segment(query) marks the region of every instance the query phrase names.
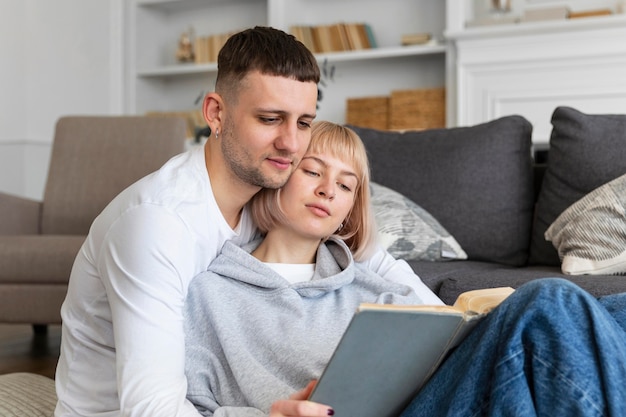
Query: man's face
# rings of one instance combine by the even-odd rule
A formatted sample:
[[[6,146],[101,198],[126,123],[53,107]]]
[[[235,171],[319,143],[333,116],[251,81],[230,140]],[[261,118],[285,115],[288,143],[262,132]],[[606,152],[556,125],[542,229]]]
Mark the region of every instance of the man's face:
[[[227,165],[238,178],[248,184],[268,188],[278,188],[285,184],[291,174],[298,165],[310,142],[310,128],[316,112],[317,86],[314,82],[301,82],[289,78],[265,75],[254,72],[247,75],[235,103],[227,103],[220,135],[222,150]]]

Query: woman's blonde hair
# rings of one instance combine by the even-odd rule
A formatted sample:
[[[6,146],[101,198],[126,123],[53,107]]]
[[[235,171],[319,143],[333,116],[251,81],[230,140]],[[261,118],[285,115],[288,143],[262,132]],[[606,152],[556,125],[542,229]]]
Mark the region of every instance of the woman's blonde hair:
[[[362,260],[371,254],[374,244],[376,227],[370,205],[370,172],[366,149],[358,135],[352,130],[344,126],[325,121],[313,122],[311,133],[311,141],[306,154],[326,154],[350,163],[355,171],[358,180],[353,207],[341,226],[333,236],[340,238],[348,245],[356,261]],[[278,224],[284,224],[285,220],[279,205],[279,198],[280,190],[270,189],[263,189],[251,200],[251,212],[254,220],[262,233],[266,233]]]

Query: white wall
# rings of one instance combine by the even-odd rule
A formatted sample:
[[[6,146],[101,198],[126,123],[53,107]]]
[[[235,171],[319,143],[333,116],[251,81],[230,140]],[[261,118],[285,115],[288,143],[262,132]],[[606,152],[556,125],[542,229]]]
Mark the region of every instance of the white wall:
[[[120,27],[114,25],[119,0],[0,0],[0,130],[0,191],[37,199],[42,198],[55,122],[60,116],[71,114],[109,114],[119,111],[120,81],[121,70],[117,56]]]
[[[0,0],[0,90],[3,94],[0,94],[0,190],[16,193],[20,191],[22,187],[21,175],[16,175],[22,170],[22,152],[16,141],[23,139],[22,127],[17,121],[25,112],[25,95],[21,87],[25,84],[25,61],[21,58],[23,54],[21,49],[25,47],[24,37],[25,29],[20,23],[24,21],[25,9],[25,3],[18,1]]]

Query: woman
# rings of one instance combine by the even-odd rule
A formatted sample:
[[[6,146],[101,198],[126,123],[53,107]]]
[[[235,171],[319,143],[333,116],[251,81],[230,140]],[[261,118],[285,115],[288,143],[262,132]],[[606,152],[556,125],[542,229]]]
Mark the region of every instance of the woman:
[[[204,415],[332,416],[332,406],[305,401],[319,376],[360,302],[419,304],[433,296],[428,290],[392,283],[360,266],[358,261],[371,251],[374,229],[369,208],[369,172],[365,150],[359,138],[348,128],[320,121],[313,126],[311,144],[304,158],[285,186],[279,191],[265,190],[252,201],[254,217],[265,237],[240,248],[228,242],[208,270],[192,280],[185,308],[188,397]],[[617,297],[609,303],[616,312],[612,315],[603,305],[562,280],[546,280],[521,288],[487,318],[453,354],[406,411],[405,415],[479,415],[485,410],[490,415],[532,415],[533,410],[546,410],[556,415],[584,415],[577,410],[605,410],[609,406],[626,407],[621,389],[606,387],[597,382],[602,378],[610,378],[617,388],[626,380],[626,335],[613,316],[626,310]],[[571,355],[588,347],[596,353],[601,349],[592,342],[603,340],[609,346],[598,356]],[[563,320],[566,307],[575,309],[574,319]],[[557,403],[557,394],[567,408],[545,408]],[[590,329],[601,321],[603,332],[592,334]],[[561,378],[547,378],[554,370],[567,375]],[[508,374],[498,367],[501,362],[513,367]],[[595,394],[596,385],[613,397]],[[590,400],[580,393],[595,391]],[[576,378],[576,390],[566,390]],[[520,361],[509,363],[511,353]],[[610,361],[612,372],[603,368]],[[584,371],[567,370],[583,366]],[[463,366],[463,374],[453,372]],[[542,387],[531,384],[541,380]]]

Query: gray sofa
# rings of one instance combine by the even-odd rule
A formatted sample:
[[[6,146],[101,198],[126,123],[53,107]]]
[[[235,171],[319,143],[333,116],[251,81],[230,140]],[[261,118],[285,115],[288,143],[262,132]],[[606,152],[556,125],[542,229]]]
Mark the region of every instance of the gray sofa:
[[[596,296],[626,291],[626,277],[615,275],[567,275],[562,273],[559,255],[551,242],[545,240],[544,233],[550,224],[568,207],[598,187],[626,173],[626,115],[589,115],[568,107],[558,107],[551,118],[553,128],[547,162],[543,164],[535,163],[531,150],[531,124],[521,116],[509,116],[476,126],[422,131],[392,132],[351,126],[363,139],[370,158],[373,181],[399,192],[427,211],[455,238],[467,255],[467,259],[434,262],[417,259],[407,260],[416,273],[447,303],[452,303],[460,292],[484,287],[505,286],[517,287],[530,280],[545,277],[563,277],[576,283]]]

